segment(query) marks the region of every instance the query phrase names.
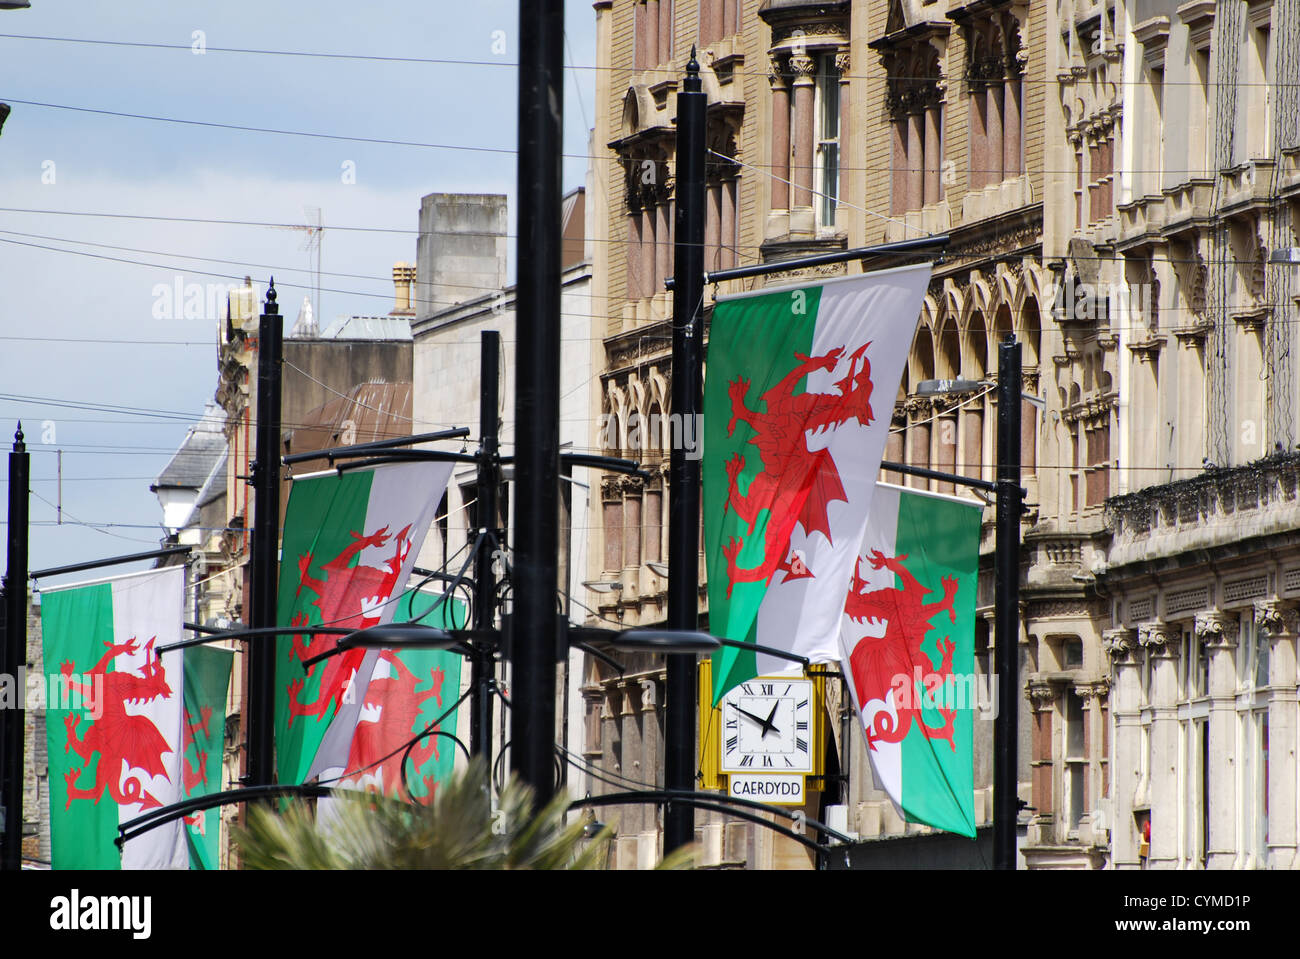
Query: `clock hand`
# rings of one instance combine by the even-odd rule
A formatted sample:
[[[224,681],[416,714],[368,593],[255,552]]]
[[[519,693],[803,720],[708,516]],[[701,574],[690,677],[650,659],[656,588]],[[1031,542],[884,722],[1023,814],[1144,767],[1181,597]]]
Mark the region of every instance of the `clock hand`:
[[[775,726],[769,722],[770,719],[765,719],[740,707],[732,702],[733,707],[738,711],[747,717],[758,723],[762,729],[762,736],[765,736],[769,730],[775,730]]]
[[[778,708],[779,702],[774,702],[774,703],[765,723],[764,722],[765,727],[769,728],[774,732],[780,732],[772,721]],[[766,734],[766,728],[764,734]]]

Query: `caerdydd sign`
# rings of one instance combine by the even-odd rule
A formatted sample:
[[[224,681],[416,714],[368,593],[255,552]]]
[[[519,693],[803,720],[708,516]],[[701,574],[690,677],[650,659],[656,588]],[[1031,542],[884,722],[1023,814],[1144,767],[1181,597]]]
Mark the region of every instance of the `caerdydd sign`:
[[[760,774],[730,774],[728,788],[729,795],[735,798],[747,799],[774,805],[804,805],[804,775]]]

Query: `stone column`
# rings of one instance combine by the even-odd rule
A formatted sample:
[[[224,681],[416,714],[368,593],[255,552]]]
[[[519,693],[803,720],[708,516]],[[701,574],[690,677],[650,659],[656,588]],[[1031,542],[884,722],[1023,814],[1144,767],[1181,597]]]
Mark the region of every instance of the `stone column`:
[[[637,781],[644,781],[643,754],[640,701],[641,691],[638,680],[620,680],[618,684],[621,701],[621,754],[622,762],[619,769],[622,776]],[[639,833],[645,829],[646,809],[642,804],[619,807],[622,812],[619,827],[620,837]]]
[[[627,258],[626,297],[630,302],[640,298],[644,284],[642,275],[643,261],[642,257],[643,225],[642,214],[638,211],[632,211],[627,217]]]
[[[924,109],[924,175],[923,204],[928,205],[938,202],[941,198],[940,171],[940,105],[932,104]]]
[[[907,129],[908,123],[905,113],[899,118],[891,119],[892,163],[891,204],[891,215],[901,215],[907,211]]]
[[[1111,783],[1111,858],[1116,869],[1137,869],[1141,866],[1138,854],[1139,837],[1133,814],[1133,809],[1139,784],[1141,764],[1140,681],[1136,631],[1129,628],[1117,628],[1104,631],[1102,644],[1110,659],[1113,685],[1112,706],[1115,723]]]
[[[1178,771],[1181,759],[1178,743],[1178,660],[1181,644],[1181,635],[1178,629],[1167,623],[1151,623],[1140,628],[1139,640],[1151,660],[1151,704],[1153,708],[1150,766],[1151,845],[1148,866],[1154,869],[1170,869],[1178,867],[1178,833],[1179,811],[1182,800],[1178,788]]]
[[[1257,627],[1269,642],[1268,775],[1268,869],[1290,869],[1295,867],[1297,840],[1296,830],[1297,814],[1297,776],[1296,755],[1297,721],[1296,669],[1297,611],[1293,604],[1274,600],[1254,604]]]
[[[720,181],[714,180],[706,185],[706,207],[704,253],[704,268],[706,272],[717,271],[720,267],[720,258],[722,207],[722,185]]]
[[[922,398],[915,398],[908,401],[906,408],[912,419],[907,434],[909,446],[907,464],[927,468],[931,467],[930,448],[931,424],[929,419],[933,411],[932,402]],[[908,485],[921,489],[929,489],[929,481],[921,477],[908,476]]]
[[[646,42],[648,34],[646,23],[647,5],[646,0],[636,0],[634,7],[634,69],[639,70],[647,69],[651,58]]]
[[[1056,794],[1054,781],[1053,712],[1057,696],[1057,688],[1048,682],[1032,681],[1028,684],[1027,693],[1032,713],[1031,752],[1031,803],[1036,812],[1031,826],[1030,840],[1036,844],[1052,844],[1058,841],[1055,825]]]
[[[1003,84],[999,81],[991,81],[986,88],[986,109],[985,120],[987,144],[986,155],[986,185],[997,185],[1003,180]]]
[[[1088,761],[1084,782],[1083,813],[1079,828],[1080,840],[1093,845],[1098,839],[1094,831],[1093,812],[1099,806],[1106,789],[1102,761],[1104,754],[1106,735],[1103,705],[1111,686],[1108,679],[1078,684],[1073,688],[1082,701],[1084,713],[1084,754]]]
[[[835,57],[835,68],[839,75],[839,103],[840,109],[838,133],[838,157],[839,179],[835,224],[838,231],[847,232],[849,222],[849,208],[846,204],[845,197],[849,190],[849,177],[845,171],[852,169],[858,156],[857,145],[852,135],[851,104],[850,93],[851,61],[848,47],[839,47]]]
[[[770,216],[784,215],[788,217],[789,199],[790,113],[789,90],[777,56],[771,56],[768,78],[772,91],[772,114],[771,133],[772,167]]]
[[[716,41],[724,35],[723,12],[723,0],[704,0],[700,5],[701,26],[700,31],[702,45],[706,45]]]
[[[640,725],[642,736],[641,764],[639,774],[628,777],[639,781],[655,783],[655,788],[663,788],[663,751],[661,721],[658,711],[658,685],[653,678],[643,676],[639,681]],[[656,818],[652,811],[646,818],[650,821],[644,828],[655,828]],[[656,807],[646,807],[650,811]]]
[[[655,291],[655,279],[657,255],[657,246],[655,220],[656,208],[648,205],[643,211],[642,218],[642,241],[641,245],[642,267],[641,271],[642,285],[639,296],[643,298],[652,296]]]
[[[905,445],[907,420],[905,412],[900,416],[896,409],[891,419],[891,426],[887,437],[885,452],[883,459],[888,462],[901,463],[906,463]],[[885,482],[896,484],[902,484],[904,475],[890,471],[886,471],[883,478]]]
[[[962,436],[961,465],[957,472],[971,478],[980,478],[982,473],[984,424],[984,411],[982,406],[971,405],[961,409]]]
[[[814,225],[812,203],[814,141],[813,143],[815,86],[814,81],[816,62],[810,55],[794,55],[788,59],[794,75],[794,122],[791,137],[791,233],[812,234]]]
[[[639,593],[639,568],[642,563],[642,500],[640,482],[637,478],[625,477],[623,561],[622,575],[623,589],[619,599],[635,600]],[[643,431],[648,427],[648,421],[643,420],[640,425]]]
[[[1003,103],[1002,178],[1007,179],[1019,176],[1021,171],[1021,77],[1010,71],[1003,84]]]
[[[732,268],[736,266],[736,209],[739,190],[739,180],[734,177],[723,181],[721,185],[721,231],[719,266],[722,270]]]
[[[907,151],[907,207],[909,211],[920,210],[924,203],[924,182],[926,161],[923,148],[924,136],[924,109],[910,114],[907,119],[908,138]]]
[[[943,472],[956,473],[958,428],[958,419],[956,411],[947,411],[936,421],[938,440],[936,446],[936,464],[934,468]],[[955,488],[952,482],[943,481],[937,483],[936,490],[941,493],[952,494]]]
[[[669,64],[672,58],[674,25],[673,20],[674,0],[659,0],[659,20],[658,39],[659,43],[658,60],[660,64]]]
[[[656,249],[656,268],[647,285],[651,296],[664,296],[665,300],[669,298],[663,284],[665,279],[672,276],[674,267],[673,247],[670,237],[671,213],[671,201],[665,198],[660,200],[655,209],[656,217],[655,245]]]
[[[970,120],[970,140],[968,149],[969,161],[969,190],[981,190],[991,180],[988,174],[987,91],[983,84],[974,85],[968,100],[968,109]]]
[[[1234,651],[1237,646],[1239,623],[1235,615],[1215,611],[1196,615],[1194,628],[1199,641],[1210,653],[1209,682],[1210,709],[1208,721],[1209,756],[1212,766],[1208,773],[1209,793],[1206,798],[1209,808],[1209,831],[1206,868],[1211,869],[1232,869],[1237,859],[1237,814],[1236,791],[1237,765],[1235,694],[1237,684]]]
[[[609,574],[616,575],[623,569],[623,504],[622,492],[616,481],[608,480],[602,484],[602,493],[604,540],[604,571]],[[613,455],[621,455],[621,451],[614,450]]]
[[[647,0],[645,13],[643,19],[646,34],[644,46],[647,58],[644,65],[648,68],[656,66],[661,62],[660,57],[659,25],[660,17],[660,0]]]

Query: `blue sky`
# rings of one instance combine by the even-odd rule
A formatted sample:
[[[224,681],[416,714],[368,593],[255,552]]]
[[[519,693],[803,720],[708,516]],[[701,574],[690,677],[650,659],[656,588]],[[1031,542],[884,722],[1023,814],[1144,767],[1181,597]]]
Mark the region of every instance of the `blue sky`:
[[[274,272],[283,312],[291,324],[312,281],[301,233],[264,227],[59,215],[61,211],[302,223],[305,208],[320,207],[325,227],[321,271],[364,275],[374,280],[322,276],[321,325],[339,315],[387,313],[392,307],[391,265],[414,257],[419,197],[430,192],[502,192],[514,203],[515,155],[261,134],[17,104],[23,101],[245,126],[514,150],[518,4],[491,0],[360,4],[321,0],[312,4],[133,0],[128,4],[33,0],[30,10],[0,11],[0,34],[180,45],[181,50],[0,38],[0,99],[14,106],[0,136],[0,207],[47,212],[0,211],[0,390],[0,402],[0,433],[5,451],[21,417],[32,454],[32,569],[147,549],[159,542],[161,511],[148,486],[186,433],[187,421],[57,406],[53,401],[135,407],[198,416],[216,388],[216,319],[161,319],[154,316],[157,284],[220,283],[249,274],[261,284]],[[568,70],[565,92],[565,187],[582,186],[594,95],[594,71]],[[569,62],[582,67],[595,63],[594,14],[588,2],[567,4]],[[218,47],[475,61],[483,63],[402,63],[218,52]],[[63,449],[63,526],[53,526],[55,493],[56,449]],[[145,266],[41,249],[37,245],[144,262]],[[250,262],[253,266],[198,261],[184,256]],[[67,522],[118,523],[105,531]],[[348,226],[385,228],[392,233],[344,230]]]

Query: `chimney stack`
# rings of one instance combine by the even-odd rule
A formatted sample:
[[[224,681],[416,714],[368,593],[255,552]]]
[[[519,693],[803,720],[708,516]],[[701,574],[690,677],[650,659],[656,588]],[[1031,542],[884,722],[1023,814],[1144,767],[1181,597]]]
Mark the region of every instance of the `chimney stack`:
[[[415,316],[415,311],[413,303],[413,296],[416,279],[416,267],[410,263],[399,261],[393,265],[393,280],[395,288],[395,308],[389,315],[396,316]]]

